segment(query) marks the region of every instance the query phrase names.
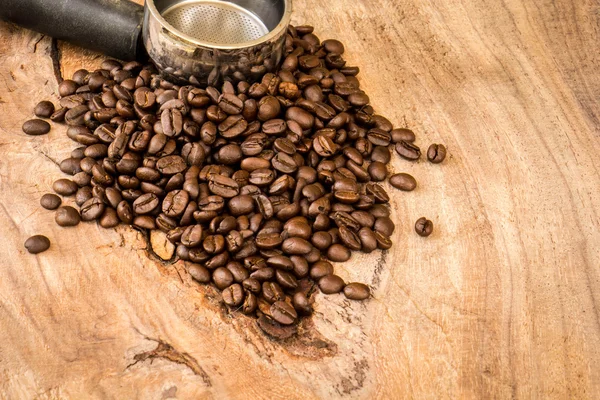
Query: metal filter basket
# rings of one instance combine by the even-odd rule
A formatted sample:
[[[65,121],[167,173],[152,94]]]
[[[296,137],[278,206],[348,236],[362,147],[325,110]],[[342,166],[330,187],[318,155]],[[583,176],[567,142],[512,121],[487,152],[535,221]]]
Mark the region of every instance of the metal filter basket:
[[[282,58],[285,36],[291,15],[291,0],[154,0],[146,0],[143,29],[143,41],[149,56],[161,71],[170,78],[176,80],[188,80],[192,83],[201,85],[215,84],[225,77],[232,77],[236,80],[253,80],[275,69]]]
[[[147,54],[164,76],[172,80],[199,85],[217,84],[224,79],[253,81],[261,77],[264,73],[274,71],[282,58],[286,32],[291,18],[291,0],[146,0],[144,7],[126,0],[0,0],[0,18],[57,38],[99,51],[122,60],[140,59]]]

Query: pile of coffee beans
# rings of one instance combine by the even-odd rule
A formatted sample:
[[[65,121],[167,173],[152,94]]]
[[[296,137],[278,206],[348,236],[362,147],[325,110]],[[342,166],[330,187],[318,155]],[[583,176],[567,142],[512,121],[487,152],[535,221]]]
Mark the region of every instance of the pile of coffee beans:
[[[346,64],[343,44],[336,40],[320,41],[310,26],[289,27],[286,45],[286,55],[278,74],[267,73],[259,83],[225,81],[221,87],[201,88],[177,85],[160,78],[152,66],[107,60],[95,71],[80,70],[59,85],[60,109],[45,100],[34,107],[36,116],[68,124],[67,135],[80,145],[60,165],[60,170],[72,177],[55,181],[52,190],[64,197],[73,197],[78,209],[64,204],[57,194],[44,194],[40,206],[55,211],[55,223],[69,228],[83,221],[97,221],[104,229],[126,224],[141,230],[162,230],[176,247],[177,258],[187,261],[188,272],[197,282],[214,284],[222,293],[223,302],[232,309],[259,317],[259,326],[276,337],[283,326],[294,324],[300,315],[311,314],[314,288],[318,287],[325,294],[343,293],[349,300],[369,299],[369,287],[361,283],[347,283],[335,273],[332,262],[346,262],[354,251],[370,252],[390,249],[395,225],[390,218],[389,195],[379,183],[388,179],[388,166],[393,150],[406,160],[417,161],[422,155],[411,129],[395,128],[389,120],[375,112],[356,78],[360,68]],[[402,173],[391,176],[390,185],[403,191],[413,191],[418,184],[410,174]],[[37,119],[24,123],[23,132],[33,135],[48,133],[49,123]],[[447,153],[443,145],[434,144],[426,153],[432,163],[442,162]],[[50,242],[34,236],[25,245],[32,252],[44,251]],[[432,231],[432,222],[421,218],[414,227],[419,235],[428,236]]]

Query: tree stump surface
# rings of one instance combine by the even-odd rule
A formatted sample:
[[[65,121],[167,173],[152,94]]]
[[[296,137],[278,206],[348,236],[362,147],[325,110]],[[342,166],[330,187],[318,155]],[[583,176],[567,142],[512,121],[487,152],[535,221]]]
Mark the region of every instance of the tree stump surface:
[[[313,24],[320,39],[337,38],[345,42],[348,62],[361,68],[360,80],[375,109],[399,127],[412,127],[423,151],[432,143],[444,143],[450,153],[444,164],[412,163],[393,157],[391,172],[409,172],[420,182],[416,191],[407,194],[385,185],[391,195],[395,228],[393,249],[368,255],[354,254],[350,261],[335,268],[346,281],[363,281],[372,287],[373,299],[355,303],[339,295],[317,295],[314,316],[302,322],[297,338],[273,341],[262,333],[254,320],[225,309],[215,288],[194,284],[180,262],[163,261],[172,253],[161,234],[148,238],[127,226],[107,231],[91,223],[63,229],[54,223],[54,213],[40,208],[39,199],[62,174],[57,165],[75,146],[58,124],[44,137],[27,137],[20,129],[38,101],[48,98],[57,104],[57,76],[69,77],[79,68],[97,69],[103,56],[0,22],[0,397],[10,399],[191,399],[219,399],[558,398],[593,398],[600,393],[600,156],[600,57],[599,53],[600,5],[592,0],[453,2],[394,0],[294,0],[293,22]],[[53,244],[47,252],[30,256],[22,245],[34,233],[47,235]],[[423,215],[434,221],[434,235],[425,239],[414,234],[414,222]]]

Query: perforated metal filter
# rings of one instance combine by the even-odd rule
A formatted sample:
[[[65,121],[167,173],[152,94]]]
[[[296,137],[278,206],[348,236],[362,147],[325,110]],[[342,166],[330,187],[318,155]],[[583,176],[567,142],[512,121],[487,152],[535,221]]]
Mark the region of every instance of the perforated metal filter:
[[[269,31],[260,18],[250,11],[232,3],[206,0],[186,1],[175,4],[162,12],[162,16],[173,27],[187,35],[204,42],[217,45],[232,45],[252,41],[266,35]]]

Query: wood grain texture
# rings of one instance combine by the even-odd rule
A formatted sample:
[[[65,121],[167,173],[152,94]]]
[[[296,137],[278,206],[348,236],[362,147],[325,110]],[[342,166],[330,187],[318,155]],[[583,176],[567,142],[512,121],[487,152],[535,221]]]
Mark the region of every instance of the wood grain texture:
[[[413,193],[393,192],[393,215],[397,224],[392,251],[354,257],[337,268],[342,278],[370,283],[375,296],[366,303],[348,302],[341,296],[318,296],[315,317],[303,323],[297,339],[277,343],[264,337],[251,319],[231,314],[220,303],[216,290],[191,283],[181,262],[162,262],[140,234],[126,227],[106,231],[89,223],[70,230],[55,225],[52,213],[39,208],[39,198],[61,174],[56,164],[75,147],[58,125],[46,137],[27,137],[19,129],[38,100],[57,99],[50,38],[0,23],[0,397],[13,399],[124,398],[156,399],[179,398],[299,399],[328,398],[384,399],[391,398],[595,398],[600,392],[600,157],[600,52],[600,4],[591,0],[452,2],[395,0],[328,1],[294,0],[294,23],[313,23],[320,38],[338,38],[346,43],[348,61],[361,67],[360,79],[375,108],[399,126],[413,127],[423,148],[433,142],[446,144],[450,157],[441,165],[393,160],[393,171],[413,173],[420,185]],[[101,57],[60,43],[61,74],[68,77],[79,67],[96,68]],[[36,256],[25,254],[24,239],[40,232],[52,240],[51,250]],[[434,220],[435,233],[426,240],[415,235],[411,227],[420,215]]]

